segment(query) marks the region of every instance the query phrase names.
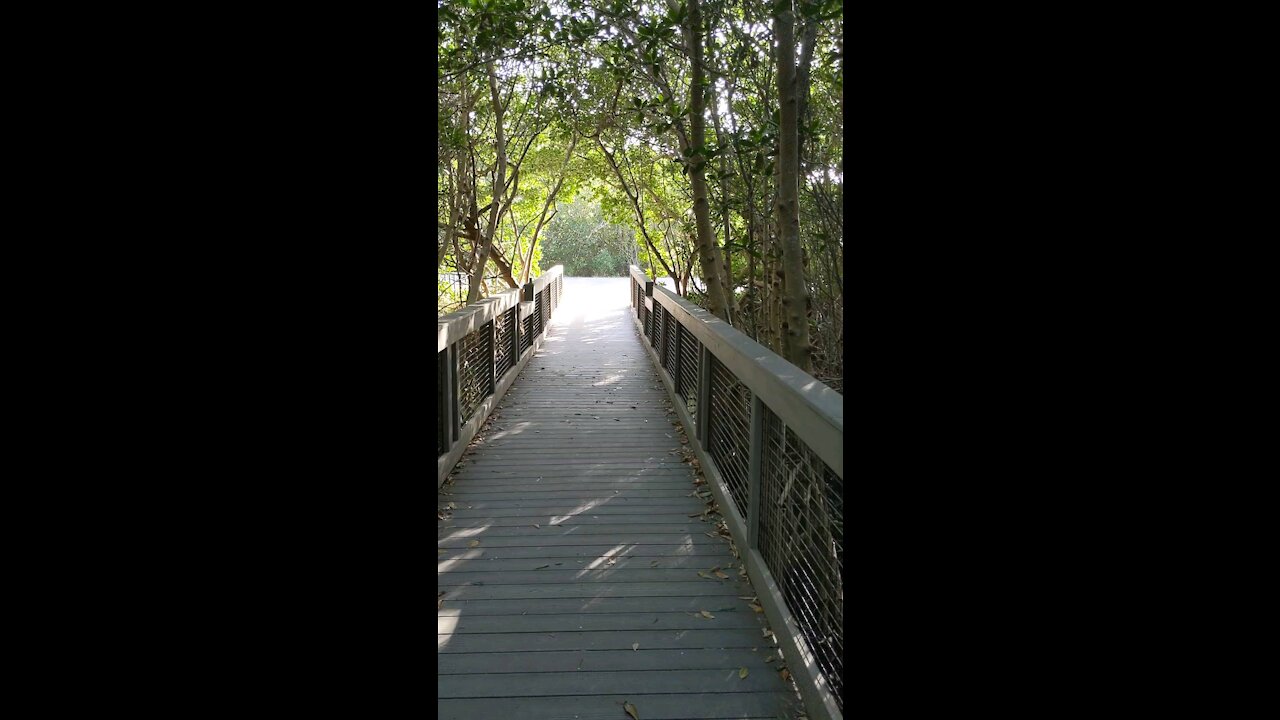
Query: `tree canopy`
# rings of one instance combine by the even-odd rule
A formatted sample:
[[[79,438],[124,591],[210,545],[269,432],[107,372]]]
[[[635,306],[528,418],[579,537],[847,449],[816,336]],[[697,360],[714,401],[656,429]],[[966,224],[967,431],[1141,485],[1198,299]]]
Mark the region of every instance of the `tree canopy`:
[[[441,312],[521,284],[541,272],[543,261],[563,263],[569,275],[623,274],[629,262],[670,281],[677,291],[841,391],[843,368],[843,12],[834,0],[650,0],[635,4],[627,0],[464,0],[439,4],[439,142],[437,228]]]

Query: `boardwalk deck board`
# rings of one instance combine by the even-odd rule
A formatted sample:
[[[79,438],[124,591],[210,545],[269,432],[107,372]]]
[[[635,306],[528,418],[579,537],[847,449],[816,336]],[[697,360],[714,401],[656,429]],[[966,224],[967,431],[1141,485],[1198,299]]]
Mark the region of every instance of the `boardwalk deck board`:
[[[622,701],[634,703],[644,719],[794,718],[800,708],[793,691],[776,673],[781,662],[764,663],[777,649],[764,634],[765,619],[748,606],[754,590],[738,573],[739,562],[711,523],[696,516],[707,508],[681,451],[688,438],[668,411],[672,407],[629,319],[627,279],[566,279],[564,299],[541,349],[524,369],[440,491],[437,507],[447,514],[438,524],[438,582],[443,597],[438,611],[439,715],[445,718],[503,717],[625,720]],[[730,577],[706,579],[696,573],[718,567]],[[605,287],[607,303],[586,294]]]

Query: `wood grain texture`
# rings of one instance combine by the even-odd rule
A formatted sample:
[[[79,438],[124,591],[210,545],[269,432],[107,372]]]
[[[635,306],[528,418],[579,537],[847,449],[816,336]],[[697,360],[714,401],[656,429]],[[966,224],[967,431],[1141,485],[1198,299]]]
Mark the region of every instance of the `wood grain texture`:
[[[534,355],[454,470],[438,496],[437,577],[441,599],[438,611],[438,713],[444,718],[627,718],[621,703],[632,702],[644,719],[794,718],[799,708],[794,693],[765,659],[777,651],[762,634],[766,621],[748,605],[753,589],[739,573],[740,562],[700,515],[707,507],[681,447],[688,442],[629,316],[627,279],[566,279],[564,301],[540,350]],[[698,576],[718,567],[727,578]]]

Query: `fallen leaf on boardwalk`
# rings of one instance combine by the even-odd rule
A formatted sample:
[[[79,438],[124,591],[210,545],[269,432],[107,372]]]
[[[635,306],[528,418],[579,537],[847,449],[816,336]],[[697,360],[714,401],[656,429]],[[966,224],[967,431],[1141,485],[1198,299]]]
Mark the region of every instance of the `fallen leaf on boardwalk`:
[[[691,518],[698,517],[699,517],[705,514],[705,511],[698,513],[690,514],[687,516]]]
[[[472,540],[472,541],[468,543],[468,547],[475,547],[479,545],[481,541],[477,540]]]
[[[772,634],[771,633],[770,629],[766,628],[762,628],[762,637],[768,637]]]
[[[776,660],[776,656],[770,656],[766,658],[765,658],[764,662],[769,663],[770,663]]]
[[[651,567],[655,567],[658,566],[659,562],[655,560],[656,561],[651,561]]]
[[[739,674],[739,679],[745,679],[748,674],[748,669],[744,667],[740,667]]]
[[[713,579],[710,575],[703,571],[698,571],[697,574],[701,577],[702,577],[706,579]]]
[[[540,528],[540,524],[534,524],[533,527],[541,529]]]
[[[549,563],[548,565],[543,565],[535,568],[535,570],[538,570],[550,567]]]
[[[738,596],[740,600],[741,599],[749,601],[754,601],[757,599],[756,596]]]
[[[638,711],[636,707],[632,704],[628,702],[624,702],[624,709],[628,715],[629,715],[635,720],[639,720]]]
[[[714,572],[714,575],[721,579],[728,579],[728,575],[721,571],[718,570]]]
[[[633,651],[637,651],[639,646],[639,643],[633,643],[632,646]]]
[[[764,612],[762,607],[752,602],[749,606],[757,613],[762,613]]]
[[[782,680],[786,681],[790,679],[791,675],[787,669],[783,668],[779,674]]]
[[[706,610],[699,611],[701,616],[708,619],[714,619],[715,616]]]

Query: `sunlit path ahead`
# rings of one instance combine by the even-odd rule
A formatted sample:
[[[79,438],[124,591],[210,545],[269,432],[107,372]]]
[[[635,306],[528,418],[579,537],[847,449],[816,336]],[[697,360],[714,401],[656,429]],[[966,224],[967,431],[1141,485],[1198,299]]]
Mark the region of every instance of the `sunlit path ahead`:
[[[441,490],[438,538],[438,583],[443,594],[438,611],[439,711],[441,718],[599,719],[626,720],[623,703],[630,703],[645,720],[688,718],[791,718],[798,703],[776,671],[776,650],[763,635],[764,617],[750,606],[754,592],[713,522],[703,520],[706,491],[682,456],[682,430],[631,319],[628,278],[565,278],[563,295],[545,341],[499,403],[489,424]]]

